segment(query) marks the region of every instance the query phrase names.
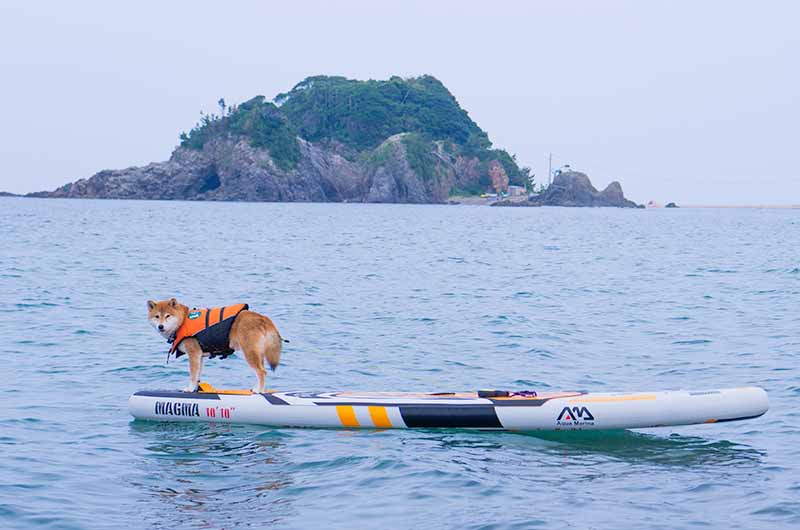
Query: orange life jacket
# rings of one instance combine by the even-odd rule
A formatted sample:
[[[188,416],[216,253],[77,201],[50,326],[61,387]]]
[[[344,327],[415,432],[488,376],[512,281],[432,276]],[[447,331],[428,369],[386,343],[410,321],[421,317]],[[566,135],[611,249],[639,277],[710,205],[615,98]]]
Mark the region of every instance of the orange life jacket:
[[[183,323],[176,332],[174,338],[170,340],[172,344],[169,354],[177,352],[175,356],[178,357],[184,353],[177,349],[185,338],[193,337],[198,340],[203,351],[210,353],[212,358],[219,354],[224,358],[234,352],[230,347],[230,331],[234,321],[240,312],[249,308],[248,304],[236,304],[236,305],[213,308],[200,309],[194,308],[189,311]]]

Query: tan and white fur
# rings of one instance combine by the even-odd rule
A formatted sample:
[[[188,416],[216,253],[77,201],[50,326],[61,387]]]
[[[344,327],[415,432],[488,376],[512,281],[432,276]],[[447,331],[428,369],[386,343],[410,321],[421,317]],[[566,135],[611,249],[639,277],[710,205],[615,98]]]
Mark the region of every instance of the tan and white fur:
[[[231,349],[242,352],[247,362],[256,373],[258,383],[251,391],[260,393],[264,392],[266,374],[265,361],[274,371],[279,363],[283,339],[274,324],[268,317],[252,311],[244,310],[237,315],[230,331],[229,341]],[[191,309],[180,303],[174,298],[163,301],[148,300],[148,320],[163,337],[169,340],[183,323]],[[188,355],[190,378],[189,385],[182,391],[195,392],[199,384],[204,358],[209,356],[209,352],[203,352],[197,339],[188,336],[179,344],[178,350]]]

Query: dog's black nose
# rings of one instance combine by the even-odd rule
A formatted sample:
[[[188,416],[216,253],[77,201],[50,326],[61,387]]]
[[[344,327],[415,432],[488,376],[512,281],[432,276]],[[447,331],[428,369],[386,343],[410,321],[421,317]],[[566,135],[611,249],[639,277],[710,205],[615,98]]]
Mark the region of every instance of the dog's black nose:
[[[159,323],[158,328],[160,331],[164,329],[164,327],[161,323],[160,325]]]

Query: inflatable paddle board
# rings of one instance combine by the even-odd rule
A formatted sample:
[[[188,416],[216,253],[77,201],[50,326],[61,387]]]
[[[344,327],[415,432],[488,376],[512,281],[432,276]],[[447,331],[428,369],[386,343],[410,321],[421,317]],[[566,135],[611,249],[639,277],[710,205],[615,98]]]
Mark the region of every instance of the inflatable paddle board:
[[[136,420],[239,423],[281,427],[390,429],[395,428],[454,428],[527,431],[631,429],[736,421],[759,417],[769,409],[768,397],[763,389],[755,387],[698,391],[677,391],[632,393],[532,392],[485,391],[458,393],[326,392],[288,392],[270,391],[260,394],[244,390],[218,390],[203,382],[198,392],[160,391],[139,391],[129,398],[129,411]]]

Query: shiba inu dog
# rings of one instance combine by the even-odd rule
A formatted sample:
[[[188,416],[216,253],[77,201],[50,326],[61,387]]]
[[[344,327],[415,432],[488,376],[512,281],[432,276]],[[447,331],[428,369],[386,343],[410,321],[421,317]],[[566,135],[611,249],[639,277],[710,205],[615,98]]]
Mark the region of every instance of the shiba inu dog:
[[[249,365],[256,372],[257,384],[251,391],[261,393],[265,391],[265,361],[274,371],[278,365],[284,340],[271,320],[267,317],[249,310],[247,304],[207,309],[191,309],[173,298],[163,301],[148,300],[148,320],[158,332],[172,344],[170,354],[175,353],[176,357],[187,353],[189,360],[190,384],[182,391],[193,392],[198,388],[204,357],[214,357],[218,355],[224,358],[236,351],[241,351]]]

